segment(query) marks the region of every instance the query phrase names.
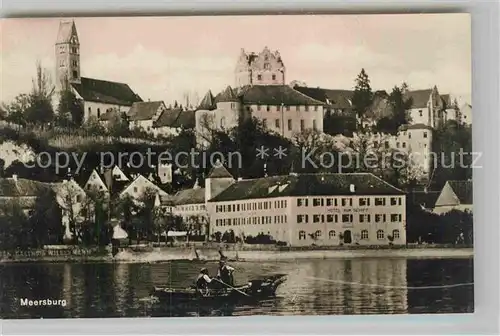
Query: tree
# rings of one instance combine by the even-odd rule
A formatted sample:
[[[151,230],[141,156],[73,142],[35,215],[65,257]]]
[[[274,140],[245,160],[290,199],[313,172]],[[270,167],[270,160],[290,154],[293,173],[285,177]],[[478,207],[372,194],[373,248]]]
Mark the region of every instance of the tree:
[[[78,127],[82,126],[84,115],[84,110],[83,105],[76,97],[67,84],[64,89],[61,93],[58,108],[58,120],[69,120],[71,126]]]
[[[411,121],[409,116],[408,111],[411,107],[413,103],[412,98],[407,98],[406,95],[407,87],[408,87],[406,83],[404,83],[400,86],[395,86],[392,90],[388,98],[389,105],[391,109],[391,116],[381,118],[377,123],[377,129],[379,132],[388,133],[394,135],[398,133],[400,126],[407,124]]]
[[[31,246],[30,231],[30,227],[28,223],[28,219],[19,202],[12,200],[0,203],[0,245],[5,249],[25,248]]]
[[[355,87],[354,92],[352,98],[353,111],[354,111],[358,119],[362,121],[364,117],[365,112],[369,109],[372,103],[373,95],[372,90],[370,86],[370,81],[368,76],[363,68],[357,77],[355,81]]]
[[[436,155],[433,164],[433,179],[434,187],[437,191],[442,188],[447,180],[467,180],[472,178],[472,162],[473,158],[471,154],[473,152],[472,147],[472,130],[471,126],[463,125],[453,120],[450,120],[434,132],[432,145],[433,151]]]
[[[57,202],[56,193],[51,189],[42,189],[37,194],[35,203],[32,215],[29,219],[30,226],[30,230],[32,234],[33,246],[40,247],[46,244],[52,244],[50,243],[60,244],[62,241],[64,233],[64,228],[62,224],[61,214],[61,210]]]
[[[37,62],[36,67],[36,78],[33,79],[33,87],[30,96],[30,104],[28,108],[25,112],[25,117],[28,122],[41,124],[43,125],[52,122],[54,118],[54,112],[52,108],[52,98],[55,88],[51,83],[49,74],[42,66],[40,62]]]
[[[80,229],[84,223],[90,222],[89,216],[91,216],[94,210],[90,199],[88,199],[86,194],[81,191],[75,182],[65,182],[60,185],[58,191],[57,190],[59,203],[62,209],[63,216],[66,220],[73,244],[77,244],[81,237],[80,233],[81,233]]]
[[[217,132],[217,128],[215,120],[215,116],[211,113],[205,113],[201,115],[200,120],[200,130],[197,134],[198,137],[202,139],[207,143],[210,144],[214,140],[216,132]]]
[[[120,112],[116,110],[114,110],[111,118],[108,122],[108,132],[112,135],[118,137],[125,137],[129,135],[129,124],[128,117],[125,112]]]
[[[356,130],[356,118],[350,115],[346,115],[338,114],[330,112],[325,115],[324,122],[324,131],[326,134],[335,135],[340,134],[351,137]]]
[[[30,95],[26,94],[18,94],[11,103],[6,106],[7,115],[6,120],[15,124],[22,126],[26,125],[26,112],[31,104],[31,99]]]

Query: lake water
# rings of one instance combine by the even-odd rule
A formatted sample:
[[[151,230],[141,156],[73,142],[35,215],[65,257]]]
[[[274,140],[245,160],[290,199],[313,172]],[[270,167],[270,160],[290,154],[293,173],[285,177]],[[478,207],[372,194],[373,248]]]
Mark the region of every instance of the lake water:
[[[201,313],[205,315],[315,315],[338,314],[407,314],[430,313],[456,313],[473,312],[473,285],[459,285],[473,282],[473,259],[403,259],[360,258],[349,259],[298,260],[291,262],[235,262],[230,264],[237,269],[235,283],[244,283],[262,275],[277,273],[287,273],[287,281],[278,288],[277,297],[254,305],[222,307]],[[191,285],[201,267],[207,267],[211,274],[215,274],[217,266],[215,262],[169,262],[154,264],[100,263],[53,263],[5,264],[0,266],[1,297],[1,317],[6,318],[21,318],[118,317],[172,316],[171,310],[167,313],[155,307],[148,298],[151,288],[155,285],[168,285],[174,287],[183,287]],[[66,306],[40,307],[21,306],[21,298],[39,299],[66,300]],[[198,316],[201,312],[175,312],[176,316]]]

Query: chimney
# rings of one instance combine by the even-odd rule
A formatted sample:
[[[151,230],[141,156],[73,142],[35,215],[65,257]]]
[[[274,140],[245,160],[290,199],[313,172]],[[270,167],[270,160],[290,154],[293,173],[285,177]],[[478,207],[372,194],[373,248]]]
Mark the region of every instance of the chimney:
[[[354,184],[350,184],[350,192],[353,193],[355,192],[355,185]]]

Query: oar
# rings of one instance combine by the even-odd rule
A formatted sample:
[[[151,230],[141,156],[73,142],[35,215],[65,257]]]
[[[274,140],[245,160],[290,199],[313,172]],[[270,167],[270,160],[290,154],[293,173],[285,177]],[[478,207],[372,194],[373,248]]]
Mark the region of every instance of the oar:
[[[215,280],[224,285],[244,295],[248,297],[249,297],[251,296],[246,293],[226,283],[216,278],[214,278]]]

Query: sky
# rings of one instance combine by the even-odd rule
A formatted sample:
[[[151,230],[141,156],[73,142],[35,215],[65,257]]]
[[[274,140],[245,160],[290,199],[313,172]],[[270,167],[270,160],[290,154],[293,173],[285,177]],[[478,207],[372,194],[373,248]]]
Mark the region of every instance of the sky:
[[[280,52],[286,68],[286,82],[298,80],[310,86],[334,89],[352,89],[357,75],[363,67],[369,76],[372,88],[388,90],[404,81],[413,89],[426,89],[436,85],[441,94],[449,93],[470,102],[471,90],[471,27],[469,14],[392,14],[388,15],[332,15],[234,16],[74,18],[80,42],[82,76],[126,83],[145,100],[163,100],[168,104],[176,100],[182,101],[187,91],[194,100],[197,94],[200,98],[210,89],[215,94],[229,85],[234,85],[234,69],[241,50],[260,52],[266,47]],[[55,73],[55,42],[60,22],[60,18],[0,19],[0,100],[8,104],[17,94],[29,92],[36,72],[36,62],[40,61],[53,77]]]

